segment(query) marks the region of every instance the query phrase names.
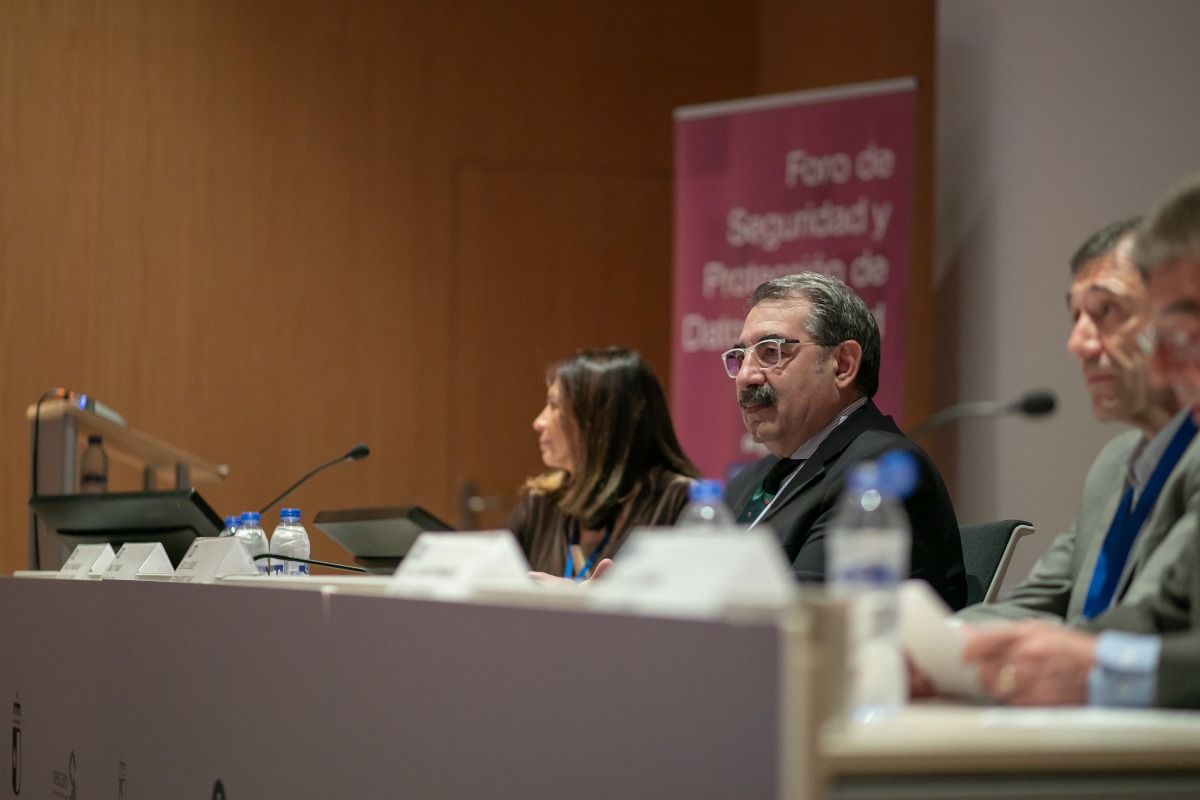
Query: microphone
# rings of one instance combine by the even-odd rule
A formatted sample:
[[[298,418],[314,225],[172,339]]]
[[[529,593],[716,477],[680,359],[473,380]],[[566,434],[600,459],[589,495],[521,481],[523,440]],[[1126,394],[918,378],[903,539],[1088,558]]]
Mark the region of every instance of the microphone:
[[[314,469],[301,478],[261,509],[260,514],[264,514],[271,508],[316,474],[332,466],[348,460],[362,460],[370,454],[370,448],[364,443],[357,443],[346,454]]]
[[[910,439],[915,439],[945,424],[965,418],[990,417],[1017,415],[1032,417],[1044,416],[1053,412],[1056,406],[1056,397],[1050,390],[1033,390],[1010,402],[991,401],[969,402],[954,405],[935,413],[907,434]]]

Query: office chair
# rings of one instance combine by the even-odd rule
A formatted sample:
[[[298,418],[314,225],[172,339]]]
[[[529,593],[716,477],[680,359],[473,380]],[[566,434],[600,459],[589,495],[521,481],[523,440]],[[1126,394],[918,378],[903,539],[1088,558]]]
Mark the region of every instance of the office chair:
[[[960,534],[967,579],[967,605],[995,602],[1018,540],[1034,532],[1034,528],[1026,521],[1009,519],[960,526]]]

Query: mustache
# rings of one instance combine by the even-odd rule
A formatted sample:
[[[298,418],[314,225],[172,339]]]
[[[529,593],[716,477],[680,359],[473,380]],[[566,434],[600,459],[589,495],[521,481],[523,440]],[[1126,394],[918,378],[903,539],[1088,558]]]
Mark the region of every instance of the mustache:
[[[776,400],[776,392],[769,384],[763,384],[762,385],[738,392],[738,400],[740,407],[744,409],[753,406],[770,406],[775,404]]]

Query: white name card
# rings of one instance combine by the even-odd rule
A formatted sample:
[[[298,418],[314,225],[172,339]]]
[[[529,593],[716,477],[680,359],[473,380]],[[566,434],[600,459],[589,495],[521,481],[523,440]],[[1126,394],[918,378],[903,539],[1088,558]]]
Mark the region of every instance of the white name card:
[[[418,538],[395,572],[385,593],[395,596],[447,600],[469,600],[478,589],[506,586],[526,586],[532,584],[528,577],[529,565],[513,534],[506,530],[472,533],[425,533]]]
[[[162,544],[158,542],[148,542],[144,543],[127,543],[122,546],[104,572],[102,577],[106,580],[134,580],[144,576],[171,576],[174,570]]]
[[[60,569],[56,577],[60,579],[75,580],[85,580],[94,577],[99,577],[113,560],[115,555],[110,543],[78,545]]]
[[[170,580],[176,582],[210,583],[222,577],[236,575],[256,575],[260,574],[244,544],[235,537],[201,537],[195,539]]]
[[[702,617],[719,618],[737,610],[772,611],[790,606],[796,598],[797,588],[776,536],[765,530],[732,530],[728,532],[710,532],[703,528],[645,529],[634,532],[607,573],[588,587],[589,606],[597,609],[663,616]]]

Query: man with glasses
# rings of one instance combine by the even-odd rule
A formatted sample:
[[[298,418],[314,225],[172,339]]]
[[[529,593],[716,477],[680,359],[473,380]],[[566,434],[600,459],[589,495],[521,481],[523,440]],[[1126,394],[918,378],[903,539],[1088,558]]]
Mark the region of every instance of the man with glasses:
[[[919,483],[904,501],[912,526],[911,576],[928,581],[953,609],[962,608],[966,601],[966,583],[957,520],[945,486],[930,458],[871,403],[879,382],[880,340],[877,324],[862,300],[838,279],[815,273],[804,273],[771,280],[755,289],[739,342],[722,356],[727,373],[735,380],[737,398],[748,432],[771,453],[732,479],[725,498],[743,524],[768,526],[777,533],[799,581],[822,581],[825,569],[824,538],[833,521],[846,472],[857,462],[873,460],[890,449],[912,452],[919,466]]]
[[[1021,705],[1090,704],[1200,707],[1200,529],[1195,528],[1180,557],[1167,569],[1155,595],[1140,603],[1120,605],[1099,616],[1084,633],[1042,621],[980,629],[969,634],[964,659],[979,666],[982,685],[997,699]],[[1156,378],[1170,383],[1180,401],[1192,411],[1193,418],[1200,417],[1200,180],[1198,176],[1181,185],[1159,205],[1138,230],[1133,258],[1147,278],[1148,302],[1153,329],[1143,339],[1151,355],[1151,369]],[[1200,503],[1200,495],[1188,498],[1193,509]]]
[[[1145,345],[1149,312],[1146,284],[1131,256],[1139,217],[1111,224],[1092,235],[1071,258],[1072,281],[1066,301],[1073,320],[1067,348],[1080,362],[1096,419],[1134,426],[1105,445],[1088,472],[1078,513],[1069,530],[1057,537],[1026,578],[1008,597],[997,603],[972,606],[958,616],[970,622],[1040,617],[1079,625],[1119,603],[1136,603],[1156,593],[1164,571],[1176,560],[1192,536],[1199,517],[1188,505],[1200,488],[1200,444],[1194,424],[1167,387],[1153,385]]]

